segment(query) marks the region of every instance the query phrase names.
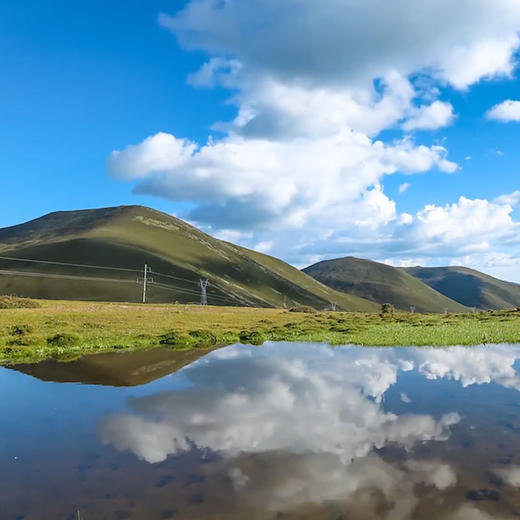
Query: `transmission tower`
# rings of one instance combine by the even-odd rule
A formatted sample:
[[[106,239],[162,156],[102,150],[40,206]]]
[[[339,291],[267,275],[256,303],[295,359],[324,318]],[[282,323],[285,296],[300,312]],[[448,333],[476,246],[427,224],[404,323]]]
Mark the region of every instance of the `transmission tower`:
[[[205,306],[206,304],[207,306],[207,288],[209,281],[208,279],[200,279],[199,281],[199,285],[201,289],[201,305]]]

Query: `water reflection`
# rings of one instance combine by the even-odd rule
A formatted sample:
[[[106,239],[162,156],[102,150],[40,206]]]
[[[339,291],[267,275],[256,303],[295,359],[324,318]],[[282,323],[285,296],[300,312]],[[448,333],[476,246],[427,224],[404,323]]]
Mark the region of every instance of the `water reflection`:
[[[67,449],[47,435],[39,451],[62,450],[60,481],[73,501],[81,504],[87,518],[271,519],[422,519],[475,520],[519,518],[520,501],[520,380],[517,370],[520,346],[504,345],[469,348],[365,348],[294,344],[267,344],[260,348],[238,345],[211,352],[167,378],[133,389],[74,387],[89,404],[83,408],[89,420],[77,421],[72,412],[78,400],[70,397],[70,384],[45,387],[64,400],[63,409],[49,420],[67,419],[67,425],[82,442],[71,443]],[[33,474],[35,491],[46,489],[39,501],[24,501],[26,518],[57,518],[71,503],[48,492],[56,476],[50,465],[41,464],[41,482]],[[15,518],[16,508],[9,490],[17,483],[21,487],[35,461],[28,461],[7,478],[0,476],[0,517]],[[18,438],[12,441],[22,453],[25,442]],[[49,507],[41,517],[30,507]],[[45,496],[54,496],[52,507],[45,503]],[[40,394],[30,394],[39,406]],[[149,366],[157,364],[152,356]]]
[[[177,371],[184,366],[207,354],[209,350],[197,349],[183,351],[161,348],[131,352],[111,353],[84,356],[76,360],[64,362],[53,360],[46,360],[36,364],[20,364],[7,367],[45,381],[56,382],[75,382],[94,385],[121,386],[134,386],[146,384]]]
[[[413,413],[413,387],[406,393],[400,391],[402,413],[395,413],[384,406],[385,393],[398,382],[398,373],[414,372],[424,377],[423,381],[444,379],[459,381],[462,387],[494,381],[504,387],[519,388],[519,380],[514,367],[518,347],[430,349],[327,349],[322,346],[268,345],[260,349],[237,346],[216,352],[185,369],[184,374],[191,384],[188,388],[130,399],[131,413],[111,415],[100,423],[101,440],[121,450],[129,450],[141,459],[153,464],[194,447],[219,453],[223,458],[235,492],[257,510],[284,511],[334,502],[347,504],[352,518],[409,518],[420,504],[417,487],[439,496],[457,483],[457,474],[449,460],[414,458],[414,448],[420,444],[448,441],[453,427],[463,421],[454,401],[445,413]],[[504,483],[514,484],[520,476],[513,467],[494,471]],[[456,515],[482,517],[483,513],[466,505]],[[384,450],[390,446],[395,453],[384,458]]]
[[[449,428],[461,420],[456,411],[436,417],[424,414],[405,413],[401,415],[385,412],[380,403],[385,392],[396,380],[401,359],[391,360],[390,352],[366,350],[364,354],[350,349],[325,349],[321,347],[284,346],[272,345],[259,350],[240,346],[217,352],[186,368],[184,374],[192,384],[189,388],[131,399],[129,404],[135,413],[111,416],[102,422],[100,432],[103,442],[113,444],[120,449],[129,449],[146,461],[156,463],[181,450],[190,449],[191,444],[229,455],[275,451],[298,453],[334,454],[345,464],[366,455],[374,448],[381,448],[392,442],[409,449],[418,441],[445,440],[449,437]]]

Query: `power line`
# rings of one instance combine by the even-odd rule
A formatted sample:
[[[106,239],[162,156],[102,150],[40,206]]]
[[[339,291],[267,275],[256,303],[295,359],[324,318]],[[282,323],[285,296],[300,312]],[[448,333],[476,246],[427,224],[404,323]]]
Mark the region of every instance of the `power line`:
[[[196,296],[200,296],[199,292],[188,289],[167,285],[162,284],[155,282],[149,282],[149,284],[166,290],[170,290],[176,292],[184,292],[184,293]],[[211,298],[223,301],[237,300],[239,299],[231,295],[229,297],[210,294]]]
[[[74,275],[65,275],[45,273],[41,273],[26,271],[0,270],[0,274],[14,276],[22,276],[46,278],[57,279],[78,280],[102,282],[123,283],[128,283],[135,284],[134,280],[117,279],[102,277],[90,277]],[[178,287],[161,284],[148,280],[148,284],[156,286],[161,289],[170,290],[176,292],[181,292],[195,296],[199,296],[199,292]],[[211,295],[211,298],[223,301],[229,301],[228,298],[216,295]]]
[[[103,277],[90,277],[74,275],[65,275],[46,273],[39,273],[26,271],[0,270],[0,274],[15,276],[43,277],[59,279],[85,280],[90,281],[112,282],[131,283],[135,284],[135,281],[131,280],[119,279],[115,279]]]
[[[169,278],[174,279],[180,281],[184,281],[190,283],[198,284],[198,282],[196,281],[171,275],[154,271],[150,271],[150,273]]]
[[[201,296],[201,301],[207,302],[207,292],[201,285],[201,280],[197,281],[151,270],[149,267],[145,267],[145,274],[143,278],[143,299],[146,300],[146,283],[151,284],[163,289],[184,293],[196,296]],[[126,283],[136,283],[132,280],[119,279],[100,277],[95,277],[66,274],[41,273],[28,271],[8,270],[0,270],[0,274],[6,275],[36,277],[58,279],[80,280],[101,282]],[[82,268],[110,270],[137,273],[143,272],[138,269],[125,268],[66,262],[49,261],[16,257],[0,256],[0,260],[24,262]],[[146,275],[153,274],[170,279],[199,285],[203,293],[202,295],[196,290],[187,289],[172,285],[155,282]],[[226,296],[226,291],[216,283],[215,285],[224,296],[210,294],[211,298],[224,302],[235,301],[247,304],[249,303],[240,297],[232,293]],[[204,280],[206,287],[208,281]]]
[[[142,272],[136,269],[113,267],[105,266],[100,266],[84,264],[79,264],[63,262],[49,261],[30,259],[14,257],[10,257],[0,256],[0,260],[18,261],[25,262],[39,263],[46,264],[67,266],[87,268],[92,268],[101,269],[122,271],[131,272]]]

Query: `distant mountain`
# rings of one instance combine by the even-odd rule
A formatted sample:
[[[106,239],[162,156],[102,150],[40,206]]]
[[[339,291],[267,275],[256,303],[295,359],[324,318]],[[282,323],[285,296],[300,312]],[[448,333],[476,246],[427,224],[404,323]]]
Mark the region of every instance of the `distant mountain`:
[[[321,309],[335,302],[343,310],[370,311],[378,309],[373,303],[353,295],[336,292],[282,261],[211,237],[183,221],[161,212],[141,206],[122,206],[102,209],[56,212],[17,226],[0,229],[0,260],[0,293],[40,298],[109,301],[140,301],[142,288],[142,271],[145,263],[152,267],[146,300],[152,302],[199,302],[199,278],[209,278],[208,300],[211,305],[249,305],[262,307],[308,305]],[[9,260],[4,257],[15,257],[24,261]]]
[[[463,267],[436,267],[432,268],[418,267],[403,269],[409,274],[415,277],[446,296],[464,305],[481,309],[492,309],[509,308],[520,306],[520,284],[503,281],[475,270]]]
[[[451,312],[464,312],[467,308],[437,291],[405,271],[382,263],[350,257],[323,261],[307,267],[303,271],[322,283],[336,290],[359,296],[380,304],[388,302],[393,304],[396,308],[407,311],[414,305],[416,312],[443,312],[447,310]]]

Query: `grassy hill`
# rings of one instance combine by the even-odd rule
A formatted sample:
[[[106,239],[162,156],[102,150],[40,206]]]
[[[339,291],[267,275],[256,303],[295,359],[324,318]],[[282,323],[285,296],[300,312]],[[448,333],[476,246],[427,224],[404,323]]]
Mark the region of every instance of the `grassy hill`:
[[[464,305],[481,309],[492,309],[511,308],[520,306],[520,285],[500,280],[475,270],[463,267],[436,267],[432,268],[418,267],[404,269],[407,273],[415,277],[446,296]]]
[[[408,311],[414,305],[417,312],[443,312],[447,310],[451,312],[461,312],[467,309],[460,304],[435,290],[403,270],[384,264],[352,257],[323,261],[308,267],[302,271],[335,290],[357,295],[378,303],[392,303],[396,308]]]
[[[209,278],[208,300],[211,305],[247,305],[263,307],[309,305],[320,309],[335,301],[343,310],[371,311],[377,308],[373,303],[353,295],[336,292],[287,264],[268,256],[213,238],[190,225],[167,214],[142,206],[122,206],[110,208],[52,213],[21,225],[0,229],[0,260],[0,293],[38,298],[104,301],[140,301],[142,290],[142,270],[146,262],[151,268],[153,282],[148,285],[147,302],[178,302],[186,303],[199,301],[198,278]],[[9,260],[4,257],[42,261],[50,263]]]

